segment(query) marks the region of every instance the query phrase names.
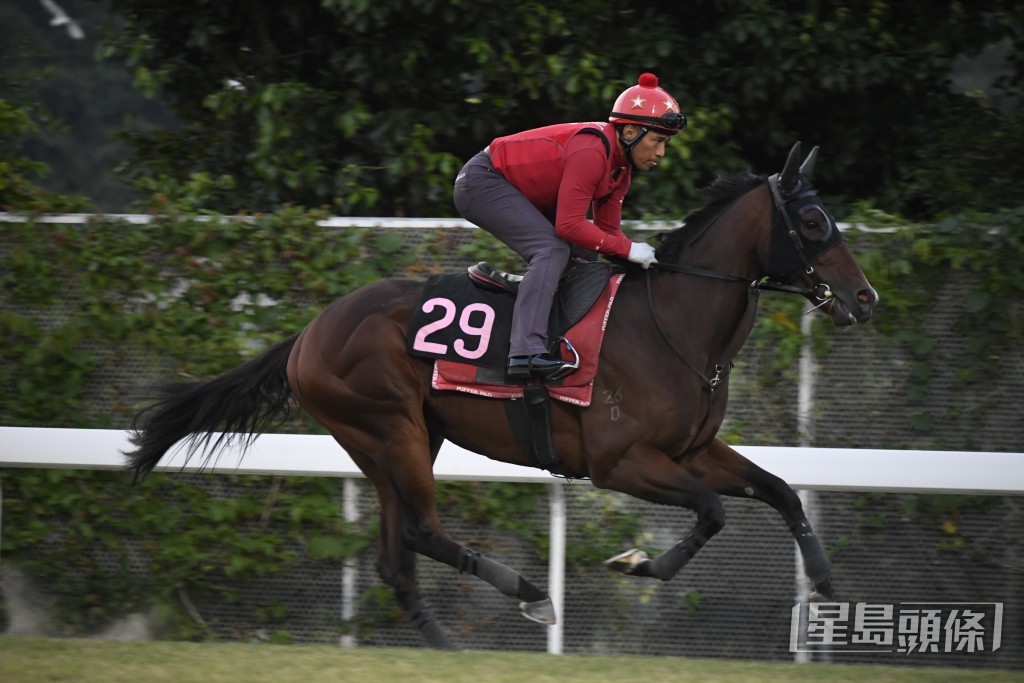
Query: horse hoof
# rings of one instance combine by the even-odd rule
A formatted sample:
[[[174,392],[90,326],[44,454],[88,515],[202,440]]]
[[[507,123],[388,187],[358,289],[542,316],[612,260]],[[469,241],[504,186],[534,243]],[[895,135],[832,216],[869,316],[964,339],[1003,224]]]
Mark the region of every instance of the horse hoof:
[[[810,602],[817,602],[832,601],[834,598],[834,591],[831,584],[831,581],[824,581],[824,582],[817,584],[807,600]]]
[[[520,610],[524,617],[535,622],[547,625],[554,625],[557,621],[553,605],[549,597],[546,599],[529,603],[525,602],[521,602],[519,606]]]
[[[644,551],[636,549],[632,549],[612,557],[603,563],[611,569],[612,569],[628,575],[637,575],[642,573],[639,568],[649,563],[648,555]]]
[[[436,624],[432,624],[427,627],[420,630],[428,646],[434,649],[448,651],[457,651],[461,649],[454,645],[448,638],[442,629]]]

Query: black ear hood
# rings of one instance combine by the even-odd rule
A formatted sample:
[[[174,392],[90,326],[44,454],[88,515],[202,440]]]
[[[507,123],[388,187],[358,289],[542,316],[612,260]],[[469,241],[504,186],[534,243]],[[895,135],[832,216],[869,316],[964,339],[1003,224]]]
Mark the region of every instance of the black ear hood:
[[[798,140],[791,149],[782,172],[769,177],[768,181],[776,210],[770,235],[768,271],[773,279],[790,280],[801,270],[807,270],[810,263],[842,241],[842,236],[834,219],[819,198],[811,180],[819,149],[816,145],[803,161],[799,163],[801,144]],[[816,208],[828,219],[830,229],[825,239],[814,241],[803,238],[800,232],[801,214],[811,208]]]

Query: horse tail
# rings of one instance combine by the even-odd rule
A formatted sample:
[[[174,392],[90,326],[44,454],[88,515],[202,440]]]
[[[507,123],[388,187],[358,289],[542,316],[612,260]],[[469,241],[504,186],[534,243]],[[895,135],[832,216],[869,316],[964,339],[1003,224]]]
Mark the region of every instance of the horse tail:
[[[185,463],[199,451],[204,451],[206,465],[214,451],[238,439],[244,452],[260,434],[288,420],[295,408],[287,375],[287,363],[292,348],[298,338],[297,334],[272,347],[259,356],[209,381],[203,382],[169,382],[155,386],[155,402],[140,412],[134,419],[129,439],[135,450],[123,452],[128,461],[126,469],[133,473],[135,483],[152,471],[167,451],[183,438],[186,444]]]

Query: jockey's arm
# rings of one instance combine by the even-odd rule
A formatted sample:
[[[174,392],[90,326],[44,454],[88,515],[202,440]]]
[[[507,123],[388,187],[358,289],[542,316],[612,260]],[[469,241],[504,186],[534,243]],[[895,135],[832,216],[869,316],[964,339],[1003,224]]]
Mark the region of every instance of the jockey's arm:
[[[557,235],[571,244],[609,256],[628,257],[631,241],[621,230],[619,223],[621,219],[621,199],[618,188],[595,208],[601,224],[588,220],[587,215],[594,201],[597,191],[608,172],[602,149],[595,147],[587,147],[567,154],[562,178],[558,193],[555,230]]]

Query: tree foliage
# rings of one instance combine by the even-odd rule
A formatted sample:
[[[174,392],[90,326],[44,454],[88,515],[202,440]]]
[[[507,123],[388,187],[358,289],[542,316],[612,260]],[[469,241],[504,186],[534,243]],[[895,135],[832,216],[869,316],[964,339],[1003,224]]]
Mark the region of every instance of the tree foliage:
[[[977,132],[979,123],[995,123],[994,117],[948,116],[950,109],[963,114],[968,106],[978,106],[971,96],[955,92],[952,81],[959,60],[976,56],[989,46],[1003,40],[1021,46],[1023,7],[1016,2],[952,2],[904,3],[875,0],[838,3],[809,2],[780,4],[751,0],[732,0],[689,13],[694,20],[685,27],[687,51],[701,59],[689,74],[691,91],[704,104],[727,102],[735,116],[734,136],[747,158],[760,167],[769,167],[775,153],[797,137],[824,146],[821,172],[832,189],[859,198],[882,196],[899,209],[914,207],[922,196],[909,196],[903,182],[924,164],[989,167],[986,160],[934,156],[933,142],[937,136]],[[918,188],[924,196],[933,189],[926,186]],[[1008,81],[1000,85],[1010,88],[1020,85]]]
[[[184,125],[184,131],[132,135],[138,153],[135,173],[148,190],[175,190],[197,171],[234,178],[234,184],[210,200],[223,210],[263,210],[288,202],[350,214],[451,215],[450,181],[462,162],[499,134],[559,121],[603,119],[616,95],[644,70],[653,70],[683,105],[692,122],[655,178],[643,178],[626,213],[633,217],[679,211],[692,205],[694,188],[721,173],[747,166],[770,173],[796,138],[823,146],[822,181],[831,191],[854,198],[883,196],[889,210],[921,213],[947,207],[928,198],[947,184],[949,167],[959,168],[956,201],[972,201],[966,182],[987,183],[992,174],[1003,187],[1008,174],[991,167],[985,153],[1003,148],[1006,158],[1019,159],[1019,138],[1009,135],[1021,114],[999,112],[949,87],[955,64],[998,42],[1019,47],[1023,40],[1020,3],[1000,0],[903,4],[876,0],[835,5],[810,1],[782,6],[757,0],[643,4],[582,0],[551,5],[529,2],[438,2],[434,0],[307,0],[282,4],[250,0],[162,3],[151,0],[110,0],[126,28],[108,41],[105,54],[133,68],[137,84],[166,99]],[[1021,62],[1010,59],[1005,88],[1020,86]],[[1001,140],[974,139],[979,124]],[[1000,195],[1003,203],[1019,200],[1019,191]],[[946,115],[973,107],[974,115]]]
[[[54,126],[51,114],[29,94],[31,82],[47,75],[41,70],[22,67],[0,69],[0,211],[69,211],[80,210],[88,204],[84,199],[58,195],[47,191],[39,184],[51,171],[49,165],[24,151],[24,142],[29,137]],[[0,41],[0,64],[7,63],[17,48],[12,44]]]
[[[93,52],[102,33],[96,26],[111,17],[104,9],[72,0],[60,2],[84,31],[84,39],[76,40],[69,37],[66,25],[51,24],[49,11],[37,0],[8,0],[0,4],[0,97],[29,114],[33,125],[14,134],[7,121],[3,125],[7,139],[3,151],[4,157],[16,156],[37,165],[37,171],[27,177],[38,192],[83,197],[97,211],[120,211],[141,198],[139,193],[116,177],[119,166],[132,154],[129,146],[115,137],[128,121],[141,128],[166,127],[174,124],[158,100],[148,100],[133,87],[131,78],[120,63],[98,61]],[[23,210],[41,210],[44,203],[36,197],[27,203],[17,203],[8,195],[3,204]]]

